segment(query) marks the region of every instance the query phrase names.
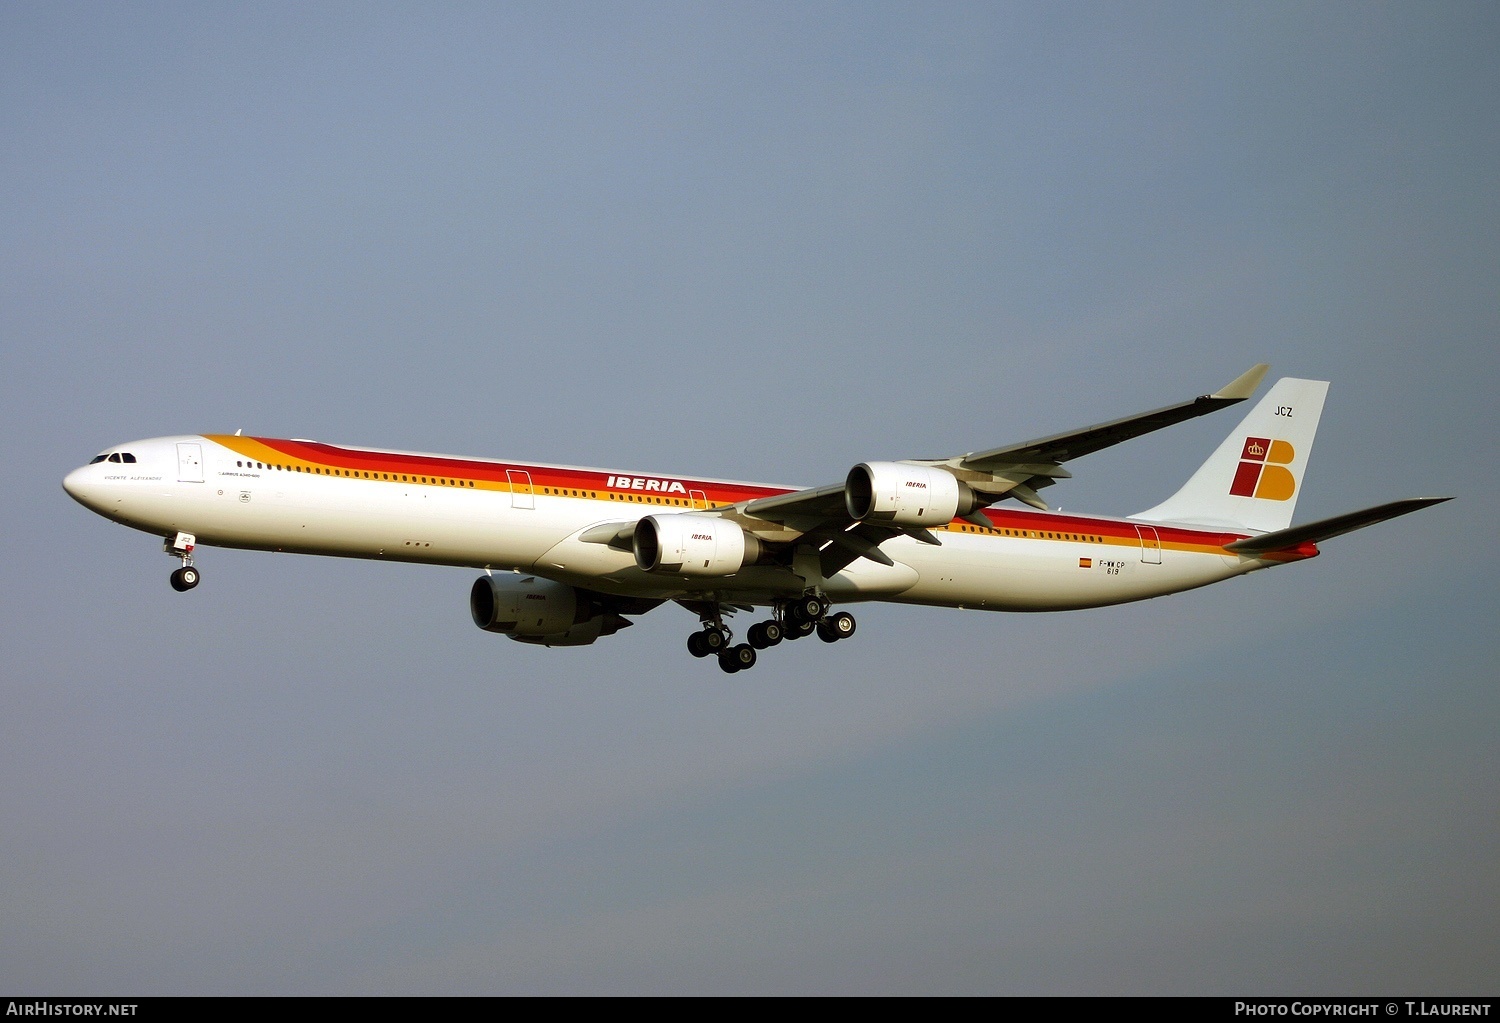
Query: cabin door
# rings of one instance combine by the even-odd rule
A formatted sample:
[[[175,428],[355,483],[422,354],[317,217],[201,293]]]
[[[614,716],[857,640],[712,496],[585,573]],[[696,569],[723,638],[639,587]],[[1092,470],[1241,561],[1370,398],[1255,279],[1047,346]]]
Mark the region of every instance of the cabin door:
[[[1152,564],[1161,564],[1161,549],[1159,535],[1156,529],[1151,526],[1136,525],[1136,529],[1141,542],[1141,559],[1143,563]]]
[[[178,478],[179,482],[204,482],[201,447],[199,443],[179,443],[176,445],[179,467]]]
[[[521,509],[530,510],[534,509],[534,495],[532,483],[529,472],[521,470],[507,470],[507,477],[512,491],[512,505],[514,509]]]

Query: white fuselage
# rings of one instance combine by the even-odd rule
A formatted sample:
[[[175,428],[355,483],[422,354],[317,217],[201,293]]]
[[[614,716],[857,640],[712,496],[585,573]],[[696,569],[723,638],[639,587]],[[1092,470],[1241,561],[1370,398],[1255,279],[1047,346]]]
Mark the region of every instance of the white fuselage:
[[[629,548],[579,538],[592,526],[715,507],[794,489],[699,478],[626,474],[619,471],[418,454],[224,435],[186,435],[135,442],[115,448],[135,461],[96,461],[69,474],[63,486],[81,503],[114,521],[164,537],[188,532],[204,545],[529,572],[581,588],[620,596],[712,599],[744,603],[769,603],[817,587],[832,601],[878,600],[1014,611],[1070,609],[1120,603],[1198,587],[1284,560],[1237,557],[1223,545],[1247,535],[1118,519],[1010,509],[985,511],[990,529],[957,520],[934,530],[937,547],[902,535],[880,545],[894,565],[859,558],[829,578],[809,578],[808,560],[743,567],[731,575],[704,579],[642,571]]]

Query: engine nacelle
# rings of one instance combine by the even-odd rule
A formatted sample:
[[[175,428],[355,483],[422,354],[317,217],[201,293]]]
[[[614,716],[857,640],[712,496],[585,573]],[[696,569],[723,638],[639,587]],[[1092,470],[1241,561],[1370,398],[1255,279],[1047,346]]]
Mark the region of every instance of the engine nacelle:
[[[516,641],[548,646],[574,646],[591,644],[602,636],[611,635],[631,623],[621,615],[604,609],[571,586],[542,578],[507,574],[476,578],[470,594],[471,615],[476,625],[486,631],[504,634]]]
[[[686,576],[729,576],[759,559],[761,543],[733,522],[717,517],[682,513],[646,516],[637,522],[633,542],[636,563],[643,571]]]
[[[571,586],[538,577],[507,575],[486,575],[476,579],[470,594],[471,615],[476,625],[482,629],[516,637],[540,637],[564,632],[577,623],[581,607],[577,591]]]
[[[846,478],[845,493],[847,510],[853,519],[909,526],[931,526],[944,524],[979,507],[982,502],[969,487],[942,469],[894,462],[866,462],[853,467]]]

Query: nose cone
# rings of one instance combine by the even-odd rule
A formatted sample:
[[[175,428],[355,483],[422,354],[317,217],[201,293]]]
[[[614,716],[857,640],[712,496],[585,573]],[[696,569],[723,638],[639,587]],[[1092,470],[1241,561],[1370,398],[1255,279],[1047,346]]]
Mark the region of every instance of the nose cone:
[[[91,466],[85,466],[74,470],[65,477],[62,484],[65,491],[77,501],[92,510],[98,510],[100,503],[100,485]]]

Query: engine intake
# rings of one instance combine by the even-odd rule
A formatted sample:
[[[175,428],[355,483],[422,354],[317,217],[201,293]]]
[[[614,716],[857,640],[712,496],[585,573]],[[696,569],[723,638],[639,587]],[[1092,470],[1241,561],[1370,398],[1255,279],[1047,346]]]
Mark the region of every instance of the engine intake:
[[[983,502],[969,487],[942,469],[894,462],[867,462],[854,466],[847,475],[845,489],[846,507],[851,517],[857,520],[912,526],[942,525],[981,506]]]
[[[761,555],[761,543],[735,523],[718,517],[688,514],[647,515],[638,522],[634,532],[633,545],[636,563],[643,571],[686,576],[727,576],[756,561]]]

